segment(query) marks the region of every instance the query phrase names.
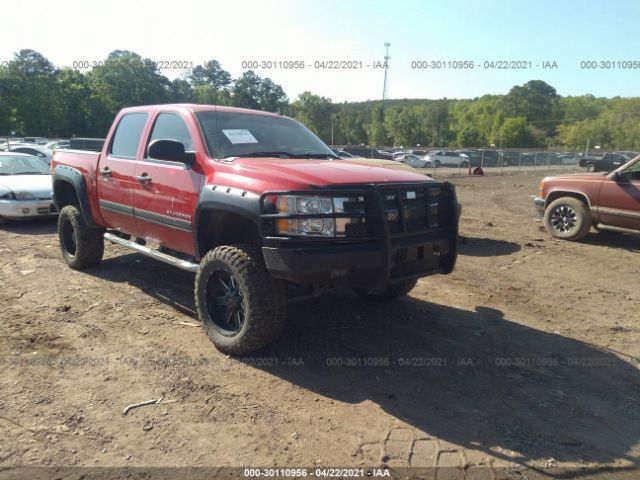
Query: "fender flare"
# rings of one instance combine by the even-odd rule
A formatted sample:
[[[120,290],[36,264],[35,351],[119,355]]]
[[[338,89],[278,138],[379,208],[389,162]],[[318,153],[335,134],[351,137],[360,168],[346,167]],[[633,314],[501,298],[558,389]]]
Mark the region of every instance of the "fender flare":
[[[78,199],[80,211],[85,221],[90,228],[98,229],[102,227],[95,222],[92,216],[88,200],[88,196],[84,176],[78,169],[64,165],[58,165],[54,167],[53,178],[53,201],[58,211],[61,209],[55,194],[56,186],[60,181],[71,185],[75,192]]]
[[[207,252],[201,252],[199,239],[201,216],[208,211],[215,210],[234,214],[245,218],[255,225],[259,232],[260,210],[260,195],[240,188],[217,185],[206,185],[200,193],[194,219],[194,250],[197,261]]]

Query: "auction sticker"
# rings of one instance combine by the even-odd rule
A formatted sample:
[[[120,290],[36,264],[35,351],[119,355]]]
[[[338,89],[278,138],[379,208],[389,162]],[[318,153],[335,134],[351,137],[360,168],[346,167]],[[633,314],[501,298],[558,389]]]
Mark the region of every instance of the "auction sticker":
[[[223,129],[222,131],[232,144],[240,144],[259,143],[248,129]]]

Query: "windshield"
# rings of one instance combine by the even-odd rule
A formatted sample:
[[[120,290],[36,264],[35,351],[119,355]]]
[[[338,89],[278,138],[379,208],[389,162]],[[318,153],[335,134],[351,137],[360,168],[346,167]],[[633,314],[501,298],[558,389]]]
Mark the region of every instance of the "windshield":
[[[38,174],[49,175],[50,173],[48,166],[43,161],[36,157],[23,155],[10,156],[0,155],[0,175]]]
[[[317,137],[299,122],[285,117],[249,114],[232,112],[215,112],[207,111],[196,114],[211,154],[216,158],[262,156],[271,156],[289,158],[338,158],[335,154]]]

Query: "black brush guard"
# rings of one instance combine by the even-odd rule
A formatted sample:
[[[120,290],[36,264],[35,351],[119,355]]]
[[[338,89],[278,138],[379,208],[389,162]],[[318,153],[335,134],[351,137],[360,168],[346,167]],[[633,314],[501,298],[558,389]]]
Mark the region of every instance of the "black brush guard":
[[[458,207],[454,186],[448,183],[422,182],[418,183],[391,183],[338,187],[334,186],[301,191],[276,191],[263,193],[260,200],[261,211],[260,230],[263,240],[263,252],[267,268],[274,277],[302,284],[341,285],[382,293],[390,284],[438,273],[450,273],[454,268],[457,255],[458,231]],[[323,214],[307,214],[277,213],[270,199],[282,195],[345,197],[364,197],[364,212],[354,212]],[[329,237],[308,236],[298,237],[277,235],[276,220],[306,218],[360,218],[363,222],[343,236]]]

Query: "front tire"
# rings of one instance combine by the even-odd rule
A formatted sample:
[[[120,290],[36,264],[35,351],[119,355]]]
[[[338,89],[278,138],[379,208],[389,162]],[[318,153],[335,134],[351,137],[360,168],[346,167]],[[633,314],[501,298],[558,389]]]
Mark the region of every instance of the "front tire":
[[[251,353],[264,347],[275,340],[281,332],[284,325],[286,313],[286,302],[282,283],[269,275],[260,250],[251,246],[240,246],[220,246],[207,253],[201,261],[195,280],[195,302],[198,315],[209,338],[220,351],[228,354],[239,355]]]
[[[91,228],[86,224],[82,215],[77,206],[72,205],[68,205],[61,210],[58,217],[58,230],[60,245],[63,257],[68,266],[73,269],[80,270],[96,266],[101,262],[104,251],[104,243],[103,230]]]
[[[390,285],[383,293],[373,293],[360,289],[354,289],[364,299],[383,302],[391,301],[399,297],[407,295],[417,284],[417,279],[403,281],[392,285]]]
[[[595,164],[591,163],[590,163],[586,165],[586,168],[587,172],[594,172],[596,171],[596,167]]]
[[[571,241],[576,241],[581,239],[588,234],[592,223],[590,212],[588,206],[583,202],[576,198],[570,197],[562,197],[552,202],[546,209],[544,215],[544,223],[547,230],[553,237]]]

